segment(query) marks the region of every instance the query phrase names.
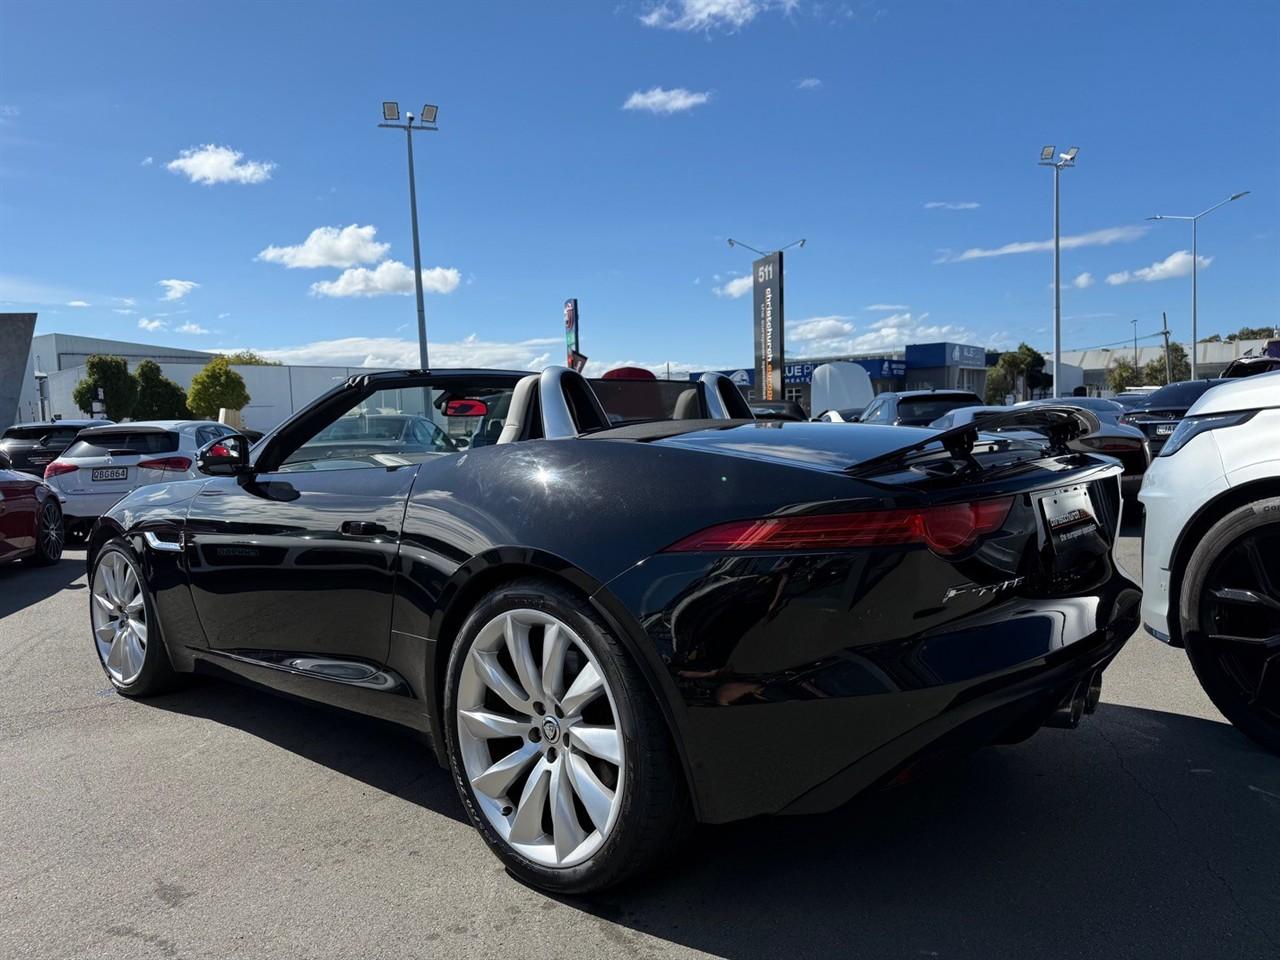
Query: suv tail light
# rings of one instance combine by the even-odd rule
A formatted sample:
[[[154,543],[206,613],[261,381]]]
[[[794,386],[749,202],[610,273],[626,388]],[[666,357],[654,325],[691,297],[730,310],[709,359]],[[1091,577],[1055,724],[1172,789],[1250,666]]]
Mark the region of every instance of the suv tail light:
[[[172,456],[139,461],[137,465],[140,468],[163,470],[170,470],[178,472],[186,472],[191,468],[192,462],[189,458],[182,456]]]
[[[46,465],[43,476],[47,479],[79,470],[78,466],[64,461],[55,460]]]
[[[924,544],[938,554],[953,554],[967,549],[980,537],[994,532],[1002,526],[1012,506],[1013,496],[995,499],[941,506],[856,513],[794,516],[733,521],[706,528],[667,547],[665,552],[778,551],[834,549],[896,545]]]

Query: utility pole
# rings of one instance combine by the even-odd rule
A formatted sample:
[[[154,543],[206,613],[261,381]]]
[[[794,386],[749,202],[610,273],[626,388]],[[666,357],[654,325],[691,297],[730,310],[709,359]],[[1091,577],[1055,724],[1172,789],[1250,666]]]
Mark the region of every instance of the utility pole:
[[[1164,340],[1164,349],[1166,364],[1166,383],[1172,383],[1172,373],[1169,334],[1167,322],[1167,313],[1162,311],[1163,330],[1162,333]]]
[[[413,133],[419,131],[435,131],[439,128],[435,126],[438,109],[435,105],[425,104],[418,118],[419,124],[415,126],[413,113],[406,114],[406,123],[393,122],[400,119],[399,105],[395,102],[383,102],[383,122],[378,127],[402,129],[406,132],[412,236],[420,363],[420,369],[428,370],[429,366],[424,304],[416,196],[416,180],[412,141]]]
[[[1052,145],[1047,145],[1042,149],[1039,165],[1054,167],[1053,212],[1054,238],[1054,344],[1053,367],[1053,397],[1057,399],[1060,395],[1059,367],[1061,354],[1061,310],[1059,196],[1059,180],[1062,169],[1073,166],[1080,148],[1073,146],[1065,153],[1059,154],[1057,159],[1053,158],[1056,148]]]
[[[1191,306],[1192,328],[1192,347],[1190,361],[1191,379],[1198,379],[1198,322],[1197,305],[1198,246],[1198,220],[1222,206],[1248,195],[1251,191],[1246,190],[1236,193],[1193,216],[1156,215],[1146,218],[1150,220],[1175,220],[1190,221],[1192,225],[1192,302]]]
[[[1138,342],[1136,331],[1137,318],[1131,319],[1131,324],[1133,327],[1134,351],[1134,365],[1136,369],[1139,365]]]

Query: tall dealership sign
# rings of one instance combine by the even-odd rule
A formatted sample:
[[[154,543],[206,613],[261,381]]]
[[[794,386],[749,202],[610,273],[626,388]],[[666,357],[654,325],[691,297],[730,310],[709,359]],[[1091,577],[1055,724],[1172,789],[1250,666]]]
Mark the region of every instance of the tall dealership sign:
[[[588,358],[579,352],[579,319],[578,302],[576,298],[565,300],[564,309],[566,352],[566,364],[570,369],[581,371],[585,365]]]
[[[779,251],[756,260],[753,264],[753,320],[755,339],[755,374],[756,398],[763,400],[779,400],[783,398],[784,349],[783,332],[784,327],[783,294],[783,253]]]

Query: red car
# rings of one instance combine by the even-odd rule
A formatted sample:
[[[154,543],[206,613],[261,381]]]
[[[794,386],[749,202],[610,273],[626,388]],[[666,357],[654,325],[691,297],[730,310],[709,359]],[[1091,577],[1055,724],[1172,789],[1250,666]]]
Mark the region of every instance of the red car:
[[[24,558],[37,565],[54,564],[61,558],[64,540],[62,511],[56,495],[43,481],[30,475],[12,470],[7,456],[0,452],[0,564]]]

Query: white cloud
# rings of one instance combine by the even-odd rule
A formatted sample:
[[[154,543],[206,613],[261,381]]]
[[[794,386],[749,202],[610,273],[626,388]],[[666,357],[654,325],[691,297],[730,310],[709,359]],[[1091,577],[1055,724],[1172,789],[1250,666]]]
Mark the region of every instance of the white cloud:
[[[162,319],[140,318],[136,325],[141,329],[152,332],[158,331],[166,329],[168,325],[167,321]]]
[[[227,146],[206,144],[201,146],[188,148],[181,151],[179,157],[166,165],[168,170],[186,175],[191,182],[209,185],[220,183],[256,184],[269,179],[276,163],[264,161],[241,161],[244,154]]]
[[[909,310],[909,306],[900,304],[874,303],[863,308],[868,311],[878,311],[899,312]]]
[[[1095,282],[1093,275],[1089,272],[1082,272],[1071,281],[1073,286],[1079,289],[1084,289],[1092,286]]]
[[[368,367],[416,368],[418,364],[418,344],[416,340],[391,337],[352,337],[277,348],[251,347],[254,351],[267,358],[289,364],[300,364]],[[563,341],[557,337],[537,338],[513,342],[484,340],[473,334],[460,341],[446,342],[433,340],[430,345],[432,365],[437,368],[466,367],[537,370],[552,364],[563,363]],[[669,366],[665,361],[607,360],[591,360],[586,367],[586,375],[597,376],[610,369],[622,366],[644,367],[663,377]],[[711,363],[697,364],[684,361],[670,361],[670,373],[676,376],[699,370],[720,369],[729,365]],[[230,347],[223,352],[234,352]]]
[[[217,319],[222,320],[231,317],[231,312],[222,312],[217,315]]]
[[[847,335],[855,329],[847,316],[832,315],[807,319],[792,323],[786,331],[787,341],[801,341],[826,340]]]
[[[153,165],[154,159],[152,156],[147,156],[142,160],[140,165],[145,167]]]
[[[332,297],[373,297],[391,294],[412,294],[415,288],[412,268],[398,261],[387,260],[372,268],[353,268],[345,270],[336,280],[313,283],[310,288],[313,295]],[[447,294],[458,288],[461,278],[460,272],[455,268],[434,267],[422,270],[422,281],[425,292]]]
[[[821,79],[816,77],[807,77],[796,81],[796,88],[800,90],[812,90],[820,88],[823,85]]]
[[[195,335],[205,335],[211,332],[197,323],[192,321],[188,321],[176,328],[176,332],[184,334]]]
[[[83,300],[74,300],[67,302],[66,306],[77,308],[85,308],[90,306],[90,304]]]
[[[267,246],[255,259],[282,264],[288,268],[351,267],[365,263],[373,263],[384,257],[390,248],[390,244],[375,241],[376,229],[373,225],[361,226],[352,224],[341,228],[325,226],[314,229],[302,244],[290,246]]]
[[[130,307],[136,306],[137,302],[135,298],[129,297],[114,297],[113,300],[123,306]]]
[[[976,209],[980,207],[980,203],[973,201],[930,201],[923,204],[924,209],[965,210]]]
[[[1123,271],[1111,274],[1106,277],[1107,284],[1115,286],[1133,282],[1150,282],[1188,276],[1192,273],[1192,256],[1189,250],[1179,250],[1171,254],[1163,260],[1154,262],[1150,266],[1130,271]],[[1213,261],[1212,257],[1198,255],[1198,267],[1202,269],[1207,268]]]
[[[133,315],[136,311],[131,308],[113,308],[113,312],[120,315]]]
[[[797,358],[847,355],[900,349],[908,343],[939,341],[984,342],[986,338],[981,338],[963,325],[927,323],[928,312],[915,316],[909,312],[902,312],[878,319],[862,330],[838,317],[816,318],[820,325],[815,325],[814,330],[820,329],[837,335],[799,339],[794,351],[788,350],[789,357],[793,352]],[[833,320],[849,329],[843,330],[829,322]],[[787,330],[788,340],[796,340],[792,330]]]
[[[715,295],[719,297],[734,299],[740,298],[751,291],[753,286],[753,277],[749,274],[744,276],[729,279],[721,285],[713,288]]]
[[[1089,246],[1104,246],[1122,242],[1130,242],[1140,238],[1148,231],[1145,226],[1134,225],[1106,228],[1088,233],[1060,237],[1061,249],[1072,249]],[[971,248],[957,254],[945,250],[935,262],[958,262],[1016,254],[1051,251],[1053,247],[1053,239],[1039,241],[1026,241],[1009,243],[997,248]]]
[[[156,282],[167,290],[161,299],[165,301],[174,301],[182,299],[193,290],[199,287],[199,283],[193,281],[173,279],[167,279]]]
[[[0,126],[20,115],[20,109],[16,105],[0,104]]]
[[[777,9],[789,14],[798,4],[798,0],[662,0],[648,8],[639,18],[644,25],[657,28],[686,31],[711,31],[717,29],[733,32],[745,26],[767,9]]]
[[[622,109],[627,110],[641,110],[657,114],[672,114],[688,110],[707,103],[711,97],[711,92],[695,92],[682,88],[667,89],[656,86],[647,91],[634,91],[624,103]]]

